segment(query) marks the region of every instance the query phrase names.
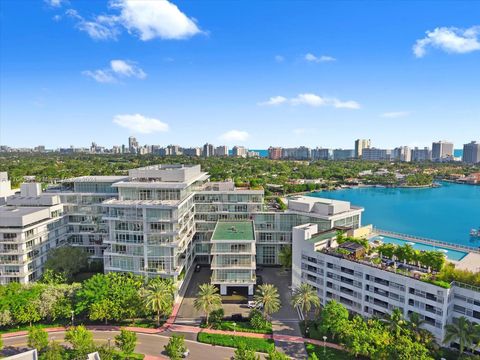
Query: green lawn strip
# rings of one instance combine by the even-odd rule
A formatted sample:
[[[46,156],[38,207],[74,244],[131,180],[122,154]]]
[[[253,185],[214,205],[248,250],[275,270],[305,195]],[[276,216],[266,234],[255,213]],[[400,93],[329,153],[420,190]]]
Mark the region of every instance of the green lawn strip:
[[[135,353],[131,354],[127,357],[122,351],[116,350],[114,352],[114,360],[141,360],[145,358],[145,354]],[[71,360],[75,360],[75,353],[72,349],[66,348],[65,347],[64,354],[64,358],[67,359]]]
[[[272,327],[270,322],[265,328],[261,329],[257,329],[253,328],[249,322],[236,322],[234,327],[234,321],[224,321],[215,324],[211,327],[218,330],[245,332],[264,334],[272,334]],[[206,324],[202,324],[201,327],[206,328]]]
[[[352,360],[356,358],[349,353],[345,351],[335,349],[316,345],[306,342],[305,344],[307,352],[310,358],[311,354],[315,353],[319,359],[326,360]]]
[[[255,338],[239,336],[218,334],[213,334],[202,332],[198,333],[197,341],[200,342],[215,345],[237,348],[242,341],[248,348],[257,352],[261,352],[266,353],[274,348],[274,341],[270,339]]]

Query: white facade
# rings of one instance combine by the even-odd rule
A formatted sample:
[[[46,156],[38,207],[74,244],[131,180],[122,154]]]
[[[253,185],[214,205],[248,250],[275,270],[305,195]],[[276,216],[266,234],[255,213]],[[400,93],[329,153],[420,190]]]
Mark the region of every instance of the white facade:
[[[296,288],[302,283],[308,283],[316,289],[322,305],[333,299],[343,304],[350,312],[359,314],[366,317],[375,316],[385,316],[397,308],[401,310],[407,320],[410,313],[415,312],[425,321],[423,327],[431,332],[441,344],[444,337],[444,326],[456,317],[465,316],[470,320],[478,323],[480,319],[480,289],[452,283],[450,288],[446,289],[408,276],[379,268],[366,261],[349,259],[330,250],[337,247],[334,233],[326,234],[318,233],[318,227],[314,224],[306,224],[293,228],[292,286]]]

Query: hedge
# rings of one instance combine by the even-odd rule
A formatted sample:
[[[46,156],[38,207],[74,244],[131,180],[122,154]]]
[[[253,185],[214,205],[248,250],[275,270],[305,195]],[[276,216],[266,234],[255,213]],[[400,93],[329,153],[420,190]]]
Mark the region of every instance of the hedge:
[[[200,342],[215,345],[237,348],[242,341],[247,347],[249,349],[259,352],[267,353],[275,348],[273,339],[268,339],[247,337],[230,335],[219,334],[215,334],[200,332],[198,334],[197,341]]]

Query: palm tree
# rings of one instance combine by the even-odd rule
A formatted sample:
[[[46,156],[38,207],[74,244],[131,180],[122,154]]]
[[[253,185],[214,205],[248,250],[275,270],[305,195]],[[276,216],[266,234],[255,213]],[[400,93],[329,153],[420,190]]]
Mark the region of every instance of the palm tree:
[[[415,335],[415,339],[420,342],[421,334],[421,325],[426,321],[422,319],[421,319],[420,315],[416,312],[412,312],[409,316],[409,320],[407,324],[408,329]]]
[[[303,283],[293,291],[293,296],[291,302],[292,306],[296,307],[300,307],[305,320],[306,322],[307,315],[313,305],[316,309],[320,307],[320,300],[315,290],[310,284]]]
[[[406,324],[402,311],[400,309],[396,308],[384,321],[385,322],[387,327],[396,337],[400,336],[400,334]]]
[[[272,314],[276,312],[280,309],[281,304],[280,299],[277,288],[271,284],[264,284],[259,286],[258,286],[256,294],[254,298],[257,304],[262,304],[264,317],[268,317],[271,313]]]
[[[218,288],[211,284],[206,283],[199,286],[199,290],[197,294],[197,298],[194,301],[194,307],[199,311],[204,311],[206,318],[206,323],[208,326],[209,315],[211,312],[219,308],[221,308],[222,304],[222,300],[220,295],[218,292]]]
[[[290,269],[291,269],[292,265],[292,247],[290,246],[286,246],[282,247],[279,253],[279,261],[285,270]]]
[[[161,281],[153,281],[147,288],[144,292],[143,296],[146,308],[156,313],[157,315],[157,327],[160,326],[160,321],[161,315],[165,315],[169,313],[171,309],[173,302],[174,296],[173,285],[167,281],[163,280]]]
[[[463,353],[464,349],[472,346],[475,341],[476,335],[472,324],[469,320],[462,316],[452,323],[445,326],[445,330],[446,334],[443,342],[448,343],[455,341],[459,343],[460,349],[460,353]]]

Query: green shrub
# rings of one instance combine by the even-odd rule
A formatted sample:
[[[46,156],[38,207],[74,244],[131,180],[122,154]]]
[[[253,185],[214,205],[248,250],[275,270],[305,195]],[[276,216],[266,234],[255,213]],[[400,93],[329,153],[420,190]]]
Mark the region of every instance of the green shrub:
[[[272,339],[252,338],[240,336],[217,334],[213,334],[202,332],[198,333],[197,341],[200,342],[215,345],[237,348],[243,342],[248,348],[258,352],[268,353],[270,351],[274,349],[274,343]]]
[[[210,324],[215,328],[217,328],[216,326],[220,323],[221,323],[224,317],[224,312],[223,308],[218,308],[220,309],[215,310],[210,313],[209,320]]]
[[[265,329],[267,325],[267,322],[260,310],[254,309],[250,312],[250,314],[249,318],[250,318],[249,322],[250,324],[253,329]]]

